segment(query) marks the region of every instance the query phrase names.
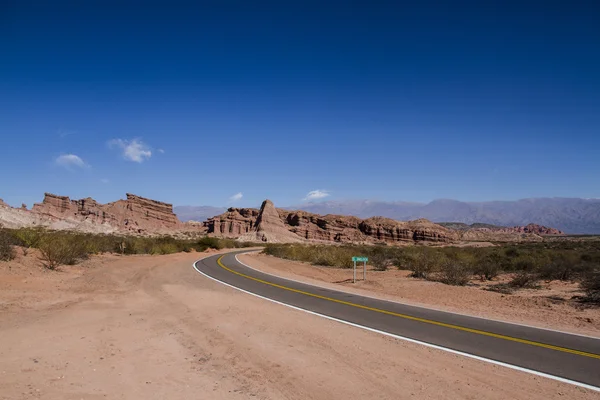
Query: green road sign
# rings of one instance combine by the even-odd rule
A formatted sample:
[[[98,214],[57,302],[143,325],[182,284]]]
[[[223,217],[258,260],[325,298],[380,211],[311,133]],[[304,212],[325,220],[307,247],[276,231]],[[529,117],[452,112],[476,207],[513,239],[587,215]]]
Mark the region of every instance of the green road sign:
[[[367,262],[368,260],[368,258],[366,257],[352,257],[352,261],[357,262]]]

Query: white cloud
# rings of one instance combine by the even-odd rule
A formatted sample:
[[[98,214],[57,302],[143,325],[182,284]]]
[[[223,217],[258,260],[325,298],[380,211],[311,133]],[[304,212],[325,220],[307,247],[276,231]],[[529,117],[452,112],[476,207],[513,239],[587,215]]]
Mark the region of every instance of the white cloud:
[[[161,148],[157,149],[158,152],[162,154],[166,153],[165,152],[165,150],[163,149],[159,149]]]
[[[242,199],[243,198],[243,194],[240,192],[238,192],[230,197],[229,200],[231,202],[236,202]]]
[[[101,183],[106,184],[110,183],[110,180],[106,178],[102,178],[104,179],[101,179]]]
[[[307,201],[320,199],[323,198],[330,196],[329,192],[325,190],[314,190],[309,192],[303,200]]]
[[[144,143],[139,139],[128,140],[120,139],[114,139],[110,141],[109,140],[108,144],[110,148],[120,148],[122,151],[122,156],[127,160],[135,162],[141,163],[152,156],[152,152],[149,146]]]
[[[60,138],[65,138],[72,135],[76,134],[76,132],[74,131],[72,131],[61,129],[58,130],[58,136],[59,134]]]
[[[88,166],[79,156],[72,154],[63,154],[56,158],[55,161],[56,164],[63,167],[68,168],[74,167],[83,168]]]

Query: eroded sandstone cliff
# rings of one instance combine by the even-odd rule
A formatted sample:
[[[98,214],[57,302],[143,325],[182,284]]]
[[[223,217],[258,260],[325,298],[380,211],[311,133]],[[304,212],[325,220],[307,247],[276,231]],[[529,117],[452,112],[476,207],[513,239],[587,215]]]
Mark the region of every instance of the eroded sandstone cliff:
[[[266,199],[260,210],[245,208],[241,209],[231,208],[225,213],[207,220],[204,224],[208,232],[219,236],[240,238],[240,240],[255,240],[275,242],[317,241],[344,243],[408,243],[420,241],[429,242],[452,242],[458,239],[458,235],[453,231],[426,220],[420,220],[405,222],[397,221],[387,218],[375,217],[363,220],[352,216],[330,215],[323,216],[302,211],[291,211],[275,208],[272,202]]]
[[[126,199],[106,204],[101,204],[91,198],[72,200],[68,197],[46,193],[43,202],[34,204],[31,213],[50,220],[78,221],[93,224],[106,225],[120,231],[135,233],[156,233],[172,231],[180,229],[184,226],[175,215],[171,204],[145,198],[131,194],[126,194]]]

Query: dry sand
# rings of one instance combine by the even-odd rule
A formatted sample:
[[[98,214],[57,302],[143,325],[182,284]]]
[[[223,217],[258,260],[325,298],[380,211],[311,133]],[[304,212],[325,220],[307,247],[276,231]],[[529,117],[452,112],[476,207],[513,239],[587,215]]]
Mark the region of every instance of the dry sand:
[[[367,282],[352,283],[352,269],[343,269],[315,266],[305,263],[291,261],[256,253],[238,255],[239,260],[260,271],[287,278],[294,279],[317,285],[410,304],[488,318],[600,337],[600,307],[583,307],[575,301],[568,301],[573,295],[581,295],[578,284],[557,281],[541,282],[542,289],[524,289],[509,295],[483,290],[486,286],[508,280],[510,276],[502,276],[492,282],[483,283],[474,278],[468,286],[462,287],[452,286],[409,277],[410,271],[389,270],[385,271],[374,271],[367,266]],[[357,278],[362,279],[362,264],[357,271]]]
[[[203,255],[198,253],[163,256],[98,256],[77,267],[66,267],[56,272],[42,270],[33,252],[10,263],[0,262],[0,399],[242,399],[462,399],[598,399],[598,393],[369,332],[288,308],[248,295],[207,279],[193,270],[190,263]]]

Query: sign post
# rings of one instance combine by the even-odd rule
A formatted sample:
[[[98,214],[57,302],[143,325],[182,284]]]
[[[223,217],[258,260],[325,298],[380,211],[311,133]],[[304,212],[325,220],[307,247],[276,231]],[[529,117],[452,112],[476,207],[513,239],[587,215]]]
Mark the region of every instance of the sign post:
[[[363,262],[363,280],[366,281],[366,262],[368,261],[368,257],[352,257],[352,260],[354,264],[353,273],[353,283],[356,283],[356,272],[357,262]]]

